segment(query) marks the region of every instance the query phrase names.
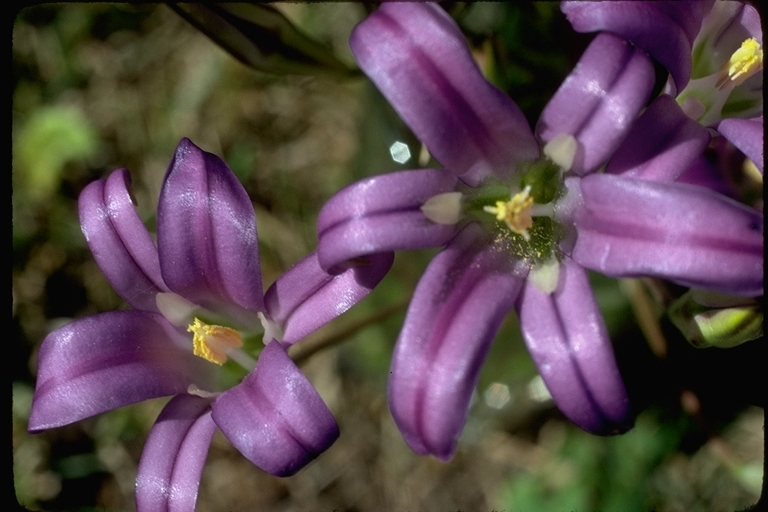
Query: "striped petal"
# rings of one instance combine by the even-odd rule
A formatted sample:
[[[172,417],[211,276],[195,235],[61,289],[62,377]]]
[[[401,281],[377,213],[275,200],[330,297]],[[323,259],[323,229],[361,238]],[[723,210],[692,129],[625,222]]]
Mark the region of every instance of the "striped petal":
[[[563,134],[570,134],[579,142],[572,169],[581,175],[591,172],[607,161],[625,137],[640,110],[648,100],[654,81],[654,71],[650,60],[646,54],[618,37],[608,34],[599,34],[585,51],[574,70],[566,79],[544,109],[536,128],[536,133],[545,143]]]
[[[585,270],[567,258],[560,267],[558,288],[551,294],[543,293],[528,281],[519,297],[517,309],[525,342],[551,395],[561,411],[572,421],[586,431],[601,435],[621,433],[632,427],[633,419],[628,398],[613,352],[603,319],[594,297]]]
[[[406,123],[440,163],[467,182],[475,184],[488,175],[510,176],[520,162],[537,158],[539,151],[527,122],[519,108],[502,92],[485,80],[473,59],[463,35],[457,25],[437,4],[417,3],[385,3],[355,28],[350,39],[350,46],[360,67],[371,79]]]
[[[578,235],[572,255],[574,260],[585,267],[615,277],[650,276],[668,279],[684,285],[745,296],[761,295],[763,291],[763,219],[762,214],[705,188],[676,183],[659,183],[607,175],[592,175],[581,180],[582,206],[575,214],[575,223]]]
[[[137,214],[129,192],[130,176],[127,170],[120,169],[111,173],[106,180],[100,180],[90,183],[80,194],[78,201],[81,228],[94,258],[107,279],[118,294],[135,309],[150,311],[157,311],[155,297],[157,293],[168,291],[161,276],[158,252],[146,228]]]
[[[153,512],[157,511],[178,512],[194,511],[201,476],[208,451],[216,426],[211,417],[210,400],[190,395],[178,395],[171,400],[162,411],[150,432],[144,447],[138,469],[136,481],[136,504],[138,512]]]
[[[187,139],[183,139],[178,146],[165,178],[159,201],[157,221],[158,245],[163,279],[171,290],[196,304],[212,310],[250,319],[247,312],[263,311],[263,296],[254,210],[246,191],[223,160],[212,154],[203,151]]]
[[[333,275],[326,272],[320,267],[316,253],[311,254],[283,274],[269,289],[265,295],[266,310],[270,319],[278,323],[283,331],[282,343],[286,346],[292,345],[346,311],[366,296],[377,285],[390,269],[394,258],[394,253],[387,252],[364,256],[360,256],[341,273]]]
[[[263,470],[276,476],[291,476],[332,445],[339,435],[338,427],[330,411],[310,383],[288,356],[284,348],[277,341],[271,341],[262,352],[255,369],[237,386],[221,394],[212,405],[213,419],[226,437],[246,458]]]
[[[512,260],[506,250],[488,244],[478,224],[470,224],[440,253],[433,259],[417,286],[393,354],[388,389],[389,405],[395,421],[409,446],[418,454],[431,454],[446,461],[452,457],[469,411],[470,400],[477,383],[481,366],[503,319],[512,308],[527,270],[523,264]]]
[[[336,194],[322,207],[318,219],[318,257],[322,267],[329,270],[346,261],[368,254],[406,249],[416,249],[443,246],[455,233],[455,226],[438,224],[427,219],[420,208],[429,198],[439,194],[453,191],[458,181],[456,177],[442,170],[423,169],[391,173],[366,179],[347,187]]]
[[[691,56],[693,42],[700,30],[703,18],[710,11],[714,0],[694,0],[692,1],[660,2],[652,1],[618,1],[600,2],[568,1],[561,3],[561,9],[573,27],[577,32],[590,32],[603,31],[612,33],[630,41],[635,45],[648,53],[668,69],[679,91],[687,84],[691,74]]]
[[[727,139],[750,159],[762,173],[764,169],[764,132],[763,117],[762,116],[752,119],[726,119],[720,122],[717,126],[717,131]]]
[[[672,97],[668,95],[660,95],[648,108],[633,125],[628,135],[606,168],[607,173],[620,174],[625,177],[659,181],[674,181],[703,153],[711,139],[708,130],[687,116]]]
[[[158,314],[133,311],[116,311],[77,320],[50,333],[42,343],[38,356],[38,376],[29,423],[29,431],[38,431],[67,424],[126,405],[153,398],[184,393],[191,384],[204,388],[209,374],[208,363],[192,355],[192,351],[180,346],[183,337]]]

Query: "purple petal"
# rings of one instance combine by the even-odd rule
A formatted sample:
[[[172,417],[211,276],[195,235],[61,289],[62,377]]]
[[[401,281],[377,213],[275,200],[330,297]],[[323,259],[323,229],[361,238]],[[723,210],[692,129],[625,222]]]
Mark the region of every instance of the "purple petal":
[[[751,160],[762,173],[764,169],[764,145],[763,116],[752,119],[726,119],[720,122],[717,126],[717,131],[727,139],[747,156]]]
[[[316,253],[313,253],[287,271],[270,287],[265,296],[266,311],[271,319],[279,323],[283,329],[283,345],[290,346],[343,313],[365,297],[377,285],[390,269],[395,253],[387,252],[358,257],[347,269],[339,274],[331,275],[320,268]]]
[[[618,37],[608,34],[599,34],[586,50],[574,70],[566,79],[545,108],[536,127],[536,133],[543,141],[547,142],[562,134],[572,134],[579,143],[572,170],[582,175],[593,171],[608,160],[628,132],[637,115],[649,97],[654,81],[653,65],[647,55]]]
[[[489,175],[510,176],[519,162],[538,158],[538,148],[523,113],[507,96],[485,80],[473,59],[463,35],[453,20],[437,4],[389,3],[383,5],[355,28],[350,39],[350,46],[361,68],[377,86],[410,128],[425,143],[432,155],[453,173],[474,184]]]
[[[183,139],[179,144],[166,176],[160,196],[157,221],[158,245],[163,278],[170,289],[194,303],[213,310],[237,315],[240,308],[253,312],[263,310],[263,297],[254,209],[246,192],[226,163],[216,156],[203,151],[187,139]]]
[[[677,183],[684,183],[707,188],[715,192],[731,197],[733,197],[733,192],[725,178],[719,169],[709,159],[704,156],[699,156],[677,179]]]
[[[330,411],[310,383],[287,355],[284,348],[274,340],[262,351],[255,370],[244,379],[241,384],[220,395],[212,406],[214,421],[231,443],[248,459],[264,471],[277,476],[291,476],[332,445],[339,435],[338,427]]]
[[[517,307],[525,342],[554,401],[565,415],[584,430],[597,434],[621,433],[632,427],[633,419],[628,398],[613,352],[603,319],[594,297],[585,271],[567,258],[561,266],[558,288],[550,295],[543,293],[528,281],[520,296]]]
[[[693,42],[701,27],[702,20],[712,7],[713,0],[695,0],[693,1],[661,2],[621,1],[599,2],[569,1],[561,3],[561,9],[573,27],[578,32],[590,32],[603,31],[610,32],[630,41],[635,45],[647,52],[669,70],[679,91],[689,82],[691,71],[691,54]]]
[[[368,254],[405,249],[416,249],[442,246],[455,235],[455,226],[436,224],[425,217],[420,208],[430,197],[454,190],[458,182],[457,178],[444,170],[424,169],[391,173],[363,180],[345,188],[333,196],[321,209],[318,219],[318,252],[320,264],[326,269],[331,269],[342,262]]]
[[[146,228],[137,214],[129,192],[130,176],[126,169],[115,170],[106,180],[100,180],[90,183],[81,193],[78,200],[81,228],[96,261],[107,279],[120,296],[135,309],[151,311],[156,311],[155,294],[168,291],[161,276],[157,250]]]
[[[208,376],[208,363],[178,345],[181,335],[158,314],[133,311],[117,311],[80,319],[50,333],[42,343],[38,356],[38,376],[29,423],[29,431],[37,431],[67,424],[126,405],[161,396],[167,396],[185,392],[191,383],[204,388],[204,378]]]
[[[208,451],[216,426],[211,417],[210,400],[190,395],[180,395],[173,398],[164,408],[148,436],[139,465],[136,481],[136,499],[137,511],[142,512],[158,511],[179,512],[194,511],[201,476]]]
[[[446,461],[452,457],[468,414],[470,399],[477,382],[483,361],[503,319],[512,308],[527,270],[527,266],[514,260],[505,248],[489,245],[482,235],[482,229],[476,224],[470,224],[440,253],[433,259],[417,286],[393,355],[388,390],[390,408],[395,421],[408,444],[418,454],[431,454]]]
[[[687,116],[672,97],[668,95],[662,95],[655,100],[634,124],[626,138],[606,168],[606,172],[620,174],[625,177],[659,181],[674,181],[703,153],[711,139],[708,130]]]
[[[572,257],[578,264],[614,277],[648,276],[664,278],[688,286],[747,296],[761,295],[763,291],[763,219],[760,213],[725,197],[703,188],[683,184],[650,182],[609,175],[591,175],[580,181],[584,205],[576,212],[575,221],[578,234]]]

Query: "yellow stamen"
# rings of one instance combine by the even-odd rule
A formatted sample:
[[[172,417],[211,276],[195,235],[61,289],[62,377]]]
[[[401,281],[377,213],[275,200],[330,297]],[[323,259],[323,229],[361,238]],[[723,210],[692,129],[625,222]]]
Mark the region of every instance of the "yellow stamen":
[[[483,211],[496,215],[496,219],[505,222],[511,231],[522,236],[527,241],[531,240],[528,231],[533,225],[533,220],[531,212],[534,203],[533,198],[529,196],[530,190],[530,184],[522,191],[512,196],[509,201],[497,201],[495,206],[485,206]]]
[[[729,86],[735,87],[739,85],[755,74],[763,68],[763,52],[761,46],[755,38],[749,38],[743,42],[739,49],[734,52],[728,62],[723,65],[720,71],[720,76],[715,86],[721,90]]]
[[[193,323],[188,326],[187,331],[193,333],[193,354],[203,358],[210,362],[221,365],[227,360],[227,349],[238,348],[243,345],[240,333],[234,329],[216,325],[208,325],[196,318]]]

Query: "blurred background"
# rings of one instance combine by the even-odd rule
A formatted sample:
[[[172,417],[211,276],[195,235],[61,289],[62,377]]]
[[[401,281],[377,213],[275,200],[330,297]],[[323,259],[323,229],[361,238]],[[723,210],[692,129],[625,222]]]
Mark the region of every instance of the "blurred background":
[[[76,318],[127,307],[105,280],[94,261],[79,228],[76,197],[87,184],[122,166],[130,170],[139,214],[153,232],[160,184],[178,141],[183,137],[224,158],[246,187],[256,210],[265,287],[315,247],[315,221],[321,204],[342,187],[368,175],[419,166],[420,145],[370,83],[356,70],[346,39],[372,6],[330,3],[273,5],[333,64],[316,67],[292,61],[287,51],[267,57],[259,70],[240,62],[166,5],[53,4],[30,7],[19,12],[13,25],[12,176],[13,249],[12,292],[13,469],[16,500],[30,510],[133,511],[136,469],[147,433],[167,399],[151,400],[33,436],[25,432],[36,375],[36,352],[46,333]],[[197,511],[571,511],[727,511],[749,509],[761,497],[764,471],[764,344],[762,338],[728,349],[694,349],[664,315],[664,296],[684,292],[666,283],[592,277],[638,417],[635,429],[622,436],[605,438],[588,435],[566,420],[552,403],[523,344],[514,314],[510,315],[491,349],[455,459],[448,463],[415,455],[404,443],[386,407],[386,381],[391,353],[413,287],[435,251],[398,253],[392,271],[367,299],[305,342],[306,347],[329,346],[295,356],[337,418],[342,435],[330,449],[294,477],[280,479],[264,473],[241,456],[220,433],[215,434],[200,485]],[[448,4],[443,4],[459,22],[486,73],[519,104],[532,124],[592,37],[573,33],[556,3]],[[395,141],[407,145],[411,157],[394,156],[389,151]]]

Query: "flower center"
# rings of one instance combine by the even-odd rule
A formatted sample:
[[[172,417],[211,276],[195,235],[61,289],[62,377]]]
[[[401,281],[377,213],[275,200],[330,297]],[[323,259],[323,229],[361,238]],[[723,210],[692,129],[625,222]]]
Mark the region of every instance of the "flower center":
[[[721,90],[725,88],[738,86],[763,68],[763,52],[761,46],[755,38],[749,38],[742,43],[739,49],[734,52],[728,62],[723,65],[720,72],[716,87]]]
[[[193,323],[188,326],[187,331],[193,333],[193,353],[196,355],[221,366],[227,361],[228,352],[232,349],[237,349],[243,346],[241,333],[234,329],[217,325],[208,325],[195,317]]]
[[[484,206],[483,210],[488,213],[494,214],[498,221],[504,221],[511,231],[522,236],[526,241],[530,241],[530,235],[528,231],[533,225],[533,219],[531,213],[533,207],[534,201],[530,194],[531,186],[527,185],[522,191],[511,196],[510,200],[506,201],[496,201],[495,206]]]

